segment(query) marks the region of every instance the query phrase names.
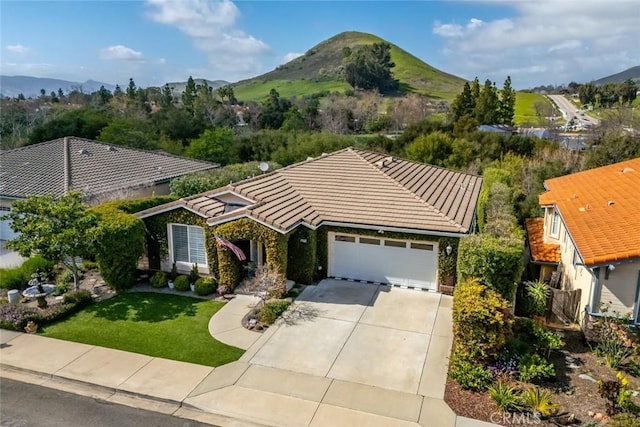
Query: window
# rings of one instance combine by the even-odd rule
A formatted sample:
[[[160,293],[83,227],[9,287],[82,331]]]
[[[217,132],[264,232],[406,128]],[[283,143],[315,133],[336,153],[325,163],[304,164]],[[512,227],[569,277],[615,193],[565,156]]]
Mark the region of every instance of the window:
[[[180,262],[203,265],[207,265],[206,257],[204,231],[201,227],[175,224],[171,224],[172,248],[172,262]]]
[[[378,239],[367,238],[361,237],[359,240],[361,244],[367,244],[376,245],[380,245],[380,240]]]
[[[560,218],[557,212],[555,210],[553,213],[551,229],[551,233],[549,233],[553,236],[558,237],[559,233],[560,222]]]
[[[416,243],[411,243],[411,248],[414,249],[425,250],[432,251],[434,247],[432,244]]]
[[[335,237],[335,241],[346,242],[354,243],[355,241],[355,237],[351,236],[340,235],[336,235]]]
[[[406,248],[406,242],[401,241],[385,240],[384,245],[387,246],[393,247]]]

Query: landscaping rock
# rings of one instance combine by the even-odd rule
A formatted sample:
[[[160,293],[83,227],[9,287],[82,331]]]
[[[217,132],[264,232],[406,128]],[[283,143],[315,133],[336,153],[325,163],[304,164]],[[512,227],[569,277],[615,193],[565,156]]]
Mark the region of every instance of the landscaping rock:
[[[595,382],[597,382],[597,380],[590,376],[586,374],[580,374],[579,377],[581,379],[590,381]]]
[[[579,367],[580,366],[574,363],[571,363],[567,365],[567,368],[572,369],[578,369]]]
[[[570,356],[566,356],[565,358],[565,362],[566,360],[567,364],[571,364],[575,362],[575,359],[574,358]]]

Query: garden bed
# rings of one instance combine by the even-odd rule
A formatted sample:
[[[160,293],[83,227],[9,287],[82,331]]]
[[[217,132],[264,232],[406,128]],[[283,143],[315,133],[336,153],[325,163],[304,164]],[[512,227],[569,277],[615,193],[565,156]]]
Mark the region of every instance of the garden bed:
[[[585,341],[581,332],[576,329],[565,329],[560,332],[564,335],[565,344],[561,351],[552,352],[550,359],[553,363],[556,371],[556,381],[539,384],[541,388],[550,391],[553,395],[553,402],[559,406],[559,412],[571,414],[584,425],[595,421],[588,413],[606,413],[606,400],[600,396],[597,382],[581,378],[580,375],[587,375],[595,380],[616,380],[616,370],[608,367],[603,363],[603,358],[596,356]],[[454,380],[448,378],[445,393],[445,400],[457,415],[468,417],[490,422],[498,423],[502,418],[495,415],[499,410],[487,392],[478,393],[462,389]],[[629,372],[624,374],[629,379],[629,390],[640,390],[640,379]],[[574,369],[568,368],[566,359],[567,355],[575,360],[575,365],[579,366]],[[521,390],[532,386],[531,384],[521,383],[514,380],[514,384]],[[639,396],[632,398],[636,404],[640,403]],[[558,424],[548,423],[546,425],[552,426]],[[503,421],[502,425],[511,425]]]

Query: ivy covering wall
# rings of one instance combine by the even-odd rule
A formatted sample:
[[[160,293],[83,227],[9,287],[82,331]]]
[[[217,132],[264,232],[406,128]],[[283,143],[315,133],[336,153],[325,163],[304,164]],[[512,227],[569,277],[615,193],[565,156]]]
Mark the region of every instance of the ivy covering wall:
[[[266,262],[271,268],[276,270],[285,277],[287,272],[287,263],[288,235],[284,235],[274,230],[247,218],[237,220],[220,225],[215,228],[215,232],[219,235],[231,241],[238,240],[257,240],[263,243],[265,247]],[[217,262],[219,273],[219,283],[233,289],[240,282],[241,276],[241,265],[235,256],[229,250],[221,249],[217,251]]]
[[[314,280],[316,268],[317,238],[316,230],[312,230],[304,226],[301,226],[290,233],[288,248],[287,278],[292,280],[298,283],[311,284]]]

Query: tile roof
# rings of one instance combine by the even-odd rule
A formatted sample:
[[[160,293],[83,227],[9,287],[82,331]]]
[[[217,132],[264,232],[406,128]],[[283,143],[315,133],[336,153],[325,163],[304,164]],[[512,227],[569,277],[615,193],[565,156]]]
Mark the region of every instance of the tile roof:
[[[283,232],[287,231],[302,223],[314,228],[328,222],[370,227],[384,227],[455,233],[468,233],[473,221],[476,204],[482,181],[481,177],[391,157],[353,148],[348,148],[294,165],[167,205],[160,206],[140,213],[143,217],[178,206],[186,207],[208,218],[208,223],[216,224],[243,216],[249,216]],[[225,214],[225,203],[215,197],[223,191],[230,191],[256,202]]]
[[[183,158],[164,153],[123,147],[75,137],[67,137],[6,151],[0,151],[0,197],[25,197],[32,194],[50,194],[60,196],[71,190],[81,191],[86,195],[94,195],[154,183],[166,182],[172,178],[193,172],[212,169],[219,166],[208,162]]]
[[[594,265],[640,257],[640,158],[617,163],[545,181],[546,192],[539,196],[539,205],[555,205],[585,265]]]
[[[531,255],[531,259],[535,262],[552,263],[560,263],[560,244],[554,244],[544,243],[543,239],[544,235],[544,218],[530,218],[525,220],[525,227],[528,238]]]

